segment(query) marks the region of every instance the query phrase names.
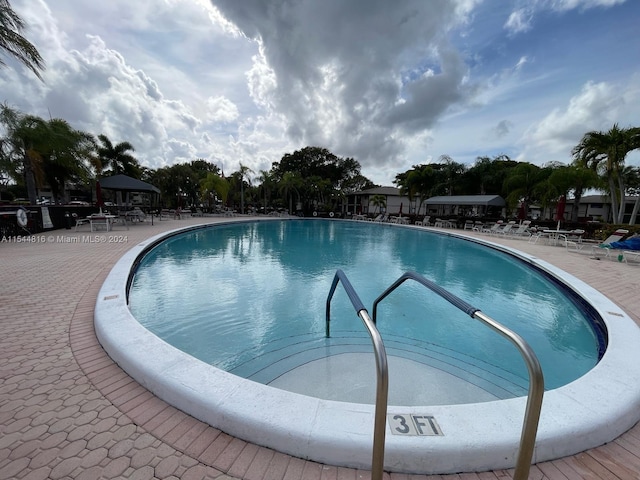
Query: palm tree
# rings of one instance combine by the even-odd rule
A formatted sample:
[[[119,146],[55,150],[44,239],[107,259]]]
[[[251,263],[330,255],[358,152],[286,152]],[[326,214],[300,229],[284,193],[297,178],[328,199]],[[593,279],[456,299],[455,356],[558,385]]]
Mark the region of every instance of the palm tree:
[[[37,198],[37,187],[42,184],[43,173],[42,166],[42,157],[40,153],[41,140],[46,136],[46,122],[40,117],[24,114],[3,104],[0,108],[0,122],[6,127],[6,136],[3,142],[4,148],[8,150],[7,154],[15,166],[13,170],[19,172],[25,184],[30,204],[36,204]]]
[[[524,162],[519,164],[509,171],[508,175],[504,182],[504,190],[510,192],[506,199],[509,205],[513,208],[518,202],[522,202],[524,212],[534,199],[538,199],[541,190],[541,185],[545,184],[551,172],[550,168],[541,168],[535,165]]]
[[[608,132],[594,131],[586,133],[580,142],[572,151],[575,160],[585,166],[591,168],[604,176],[608,184],[608,189],[612,204],[613,223],[622,223],[624,215],[625,203],[625,187],[623,173],[625,158],[630,151],[640,148],[640,128],[636,127],[620,129],[616,123]]]
[[[244,178],[249,172],[254,173],[249,167],[245,166],[240,163],[240,167],[239,174],[240,178],[241,196],[241,214],[244,214]],[[251,186],[251,182],[249,178],[247,178],[247,183]]]
[[[378,209],[381,213],[382,209],[382,208],[386,208],[387,203],[386,200],[386,196],[378,194],[372,196],[370,201],[373,206],[374,204],[375,209],[374,210],[374,216]]]
[[[264,199],[264,213],[267,214],[268,198],[270,192],[273,187],[273,177],[271,173],[265,170],[261,170],[258,178],[261,183],[261,187],[263,191]]]
[[[293,213],[292,202],[293,197],[292,192],[294,192],[297,194],[298,202],[300,201],[299,189],[302,184],[302,180],[296,173],[287,171],[282,177],[279,183],[279,189],[280,193],[289,198],[289,213],[292,214]]]
[[[549,191],[557,196],[561,195],[565,195],[572,190],[574,199],[573,208],[571,212],[571,222],[578,222],[580,200],[585,190],[597,187],[601,185],[601,180],[595,172],[577,163],[568,166],[564,165],[554,169],[548,179]]]
[[[25,28],[25,23],[13,10],[8,0],[0,0],[0,48],[4,52],[15,58],[27,67],[42,81],[40,73],[45,68],[44,61],[37,50],[34,45],[24,38],[21,33]],[[0,66],[6,66],[6,63],[0,59]]]
[[[104,171],[109,168],[108,172],[112,174],[124,174],[135,178],[139,178],[142,172],[138,160],[128,152],[135,150],[131,143],[124,141],[114,145],[106,135],[101,134],[97,136],[100,143],[97,149],[99,164],[96,169],[99,176]]]

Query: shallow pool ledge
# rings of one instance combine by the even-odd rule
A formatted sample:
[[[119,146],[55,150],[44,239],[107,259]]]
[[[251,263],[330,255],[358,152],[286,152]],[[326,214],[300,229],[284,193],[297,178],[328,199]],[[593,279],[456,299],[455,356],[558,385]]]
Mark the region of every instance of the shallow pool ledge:
[[[164,400],[185,412],[233,436],[298,457],[332,465],[369,469],[371,462],[374,406],[322,400],[280,390],[237,377],[206,364],[170,346],[140,325],[131,314],[126,303],[126,282],[137,258],[150,244],[174,232],[168,232],[137,245],[123,256],[113,268],[100,290],[95,307],[96,336],[111,358],[139,383]],[[600,293],[574,277],[540,260],[517,251],[501,247],[553,274],[587,299],[601,315],[608,329],[609,345],[601,361],[584,376],[565,386],[545,393],[533,463],[571,455],[613,440],[634,425],[640,416],[640,330],[629,316]],[[444,436],[414,436],[394,435],[387,422],[385,457],[385,470],[394,472],[432,474],[492,470],[514,467],[520,438],[526,398],[464,405],[415,407],[389,406],[388,414],[433,415]]]

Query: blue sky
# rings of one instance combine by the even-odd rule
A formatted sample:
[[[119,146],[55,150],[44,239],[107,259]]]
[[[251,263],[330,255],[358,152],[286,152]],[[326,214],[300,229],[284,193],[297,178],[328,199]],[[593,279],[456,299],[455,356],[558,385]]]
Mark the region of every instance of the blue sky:
[[[155,168],[204,157],[231,173],[241,162],[258,174],[287,153],[311,144],[325,147],[336,154],[360,161],[363,173],[378,184],[390,185],[396,174],[416,164],[436,162],[442,154],[471,165],[478,156],[508,155],[512,158],[541,165],[549,161],[570,162],[570,150],[587,131],[640,125],[640,37],[635,31],[640,20],[640,2],[629,0],[531,0],[525,1],[425,0],[297,0],[188,0],[87,2],[83,0],[11,0],[12,5],[30,27],[26,34],[47,61],[44,84],[14,62],[0,72],[0,100],[27,113],[64,118],[75,127],[95,134],[104,133],[114,142],[131,141],[142,164]],[[640,166],[640,156],[632,153],[627,163]]]

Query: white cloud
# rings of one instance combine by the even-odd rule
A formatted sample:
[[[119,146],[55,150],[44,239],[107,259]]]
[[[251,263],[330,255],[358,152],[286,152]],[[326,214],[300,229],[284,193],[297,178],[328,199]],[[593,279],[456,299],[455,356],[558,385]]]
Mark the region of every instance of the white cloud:
[[[536,160],[564,152],[572,135],[582,135],[591,125],[599,102],[604,105],[597,115],[609,122],[634,122],[630,109],[638,97],[629,78],[638,67],[628,60],[637,49],[637,35],[623,37],[621,24],[632,15],[616,18],[616,36],[610,35],[588,45],[589,70],[580,55],[586,33],[575,31],[575,44],[559,52],[550,32],[536,21],[541,11],[556,12],[559,28],[570,30],[577,14],[584,18],[596,7],[613,7],[619,1],[520,1],[511,7],[478,0],[399,0],[393,3],[364,0],[296,0],[186,0],[89,2],[82,0],[15,0],[11,3],[31,27],[27,33],[48,62],[44,84],[16,63],[0,71],[0,88],[9,104],[42,117],[57,116],[86,131],[106,134],[115,142],[129,140],[136,148],[136,155],[147,166],[154,168],[196,158],[210,159],[232,173],[241,162],[259,173],[288,152],[310,145],[324,146],[338,155],[353,157],[363,165],[363,173],[378,183],[390,184],[396,173],[447,153],[457,161],[472,162],[476,155],[508,154]],[[628,1],[621,9],[610,8],[607,13],[634,8]],[[589,80],[584,93],[576,91]],[[601,84],[613,91],[598,91]],[[610,22],[601,28],[612,30]]]
[[[511,12],[504,26],[507,30],[514,34],[525,32],[532,28],[531,24],[532,20],[532,13],[523,8]]]
[[[526,132],[522,140],[525,145],[521,158],[528,161],[537,160],[537,164],[553,160],[570,162],[569,152],[580,140],[584,134],[590,131],[605,131],[610,129],[615,122],[625,127],[625,121],[634,119],[633,109],[640,99],[640,90],[635,83],[627,85],[614,85],[603,82],[599,83],[589,83],[585,84],[579,93],[570,99],[565,109],[556,108]],[[547,155],[557,154],[556,158],[542,158],[535,152],[543,152]]]
[[[207,105],[209,112],[207,117],[209,121],[215,122],[228,123],[232,122],[238,119],[239,113],[237,106],[228,99],[223,96],[218,96],[216,97],[209,97],[207,100]]]

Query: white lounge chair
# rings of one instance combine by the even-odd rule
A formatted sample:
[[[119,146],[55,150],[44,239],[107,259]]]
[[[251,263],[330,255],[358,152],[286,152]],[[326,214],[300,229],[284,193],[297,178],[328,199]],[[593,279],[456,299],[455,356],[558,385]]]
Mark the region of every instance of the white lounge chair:
[[[510,232],[509,233],[510,236],[517,237],[524,237],[528,238],[531,236],[531,232],[529,231],[529,227],[531,223],[532,222],[528,220],[521,222],[523,223],[519,225],[517,229]]]
[[[616,252],[620,252],[622,250],[617,250],[610,247],[611,242],[616,242],[622,240],[622,238],[630,232],[626,229],[617,229],[616,231],[599,244],[592,246],[592,253],[596,259],[600,258],[600,253],[604,252],[604,256],[607,258],[611,256],[612,251]]]
[[[497,230],[494,234],[505,235],[510,234],[512,230],[515,226],[516,221],[510,221],[502,228]]]
[[[481,229],[481,233],[486,233],[491,234],[495,233],[500,229],[501,229],[503,225],[503,221],[502,220],[498,220],[497,222],[493,224],[490,228],[483,228]]]

